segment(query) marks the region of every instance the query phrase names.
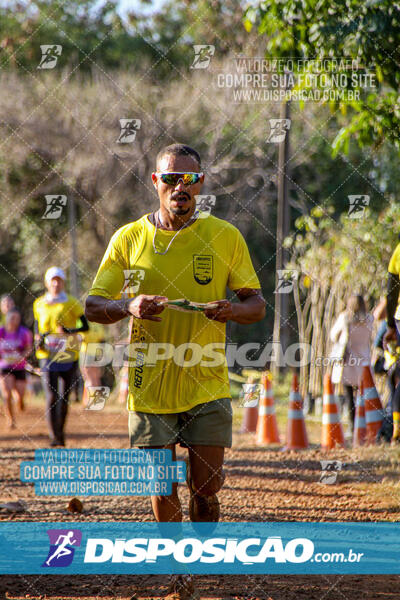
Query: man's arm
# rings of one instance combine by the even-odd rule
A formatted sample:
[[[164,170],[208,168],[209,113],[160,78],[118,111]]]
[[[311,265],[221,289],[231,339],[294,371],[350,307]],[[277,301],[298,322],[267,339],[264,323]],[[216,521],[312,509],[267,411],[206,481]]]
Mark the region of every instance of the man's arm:
[[[69,328],[62,326],[63,332],[66,333],[71,334],[81,332],[85,332],[89,330],[89,324],[85,315],[81,315],[78,317],[82,324],[80,327],[73,328]]]
[[[39,327],[37,319],[34,319],[34,345],[35,349],[43,349],[45,336],[49,334],[49,332],[43,333],[39,333]]]
[[[156,316],[164,310],[164,306],[160,305],[159,302],[168,299],[162,296],[152,295],[140,295],[133,299],[129,298],[118,300],[112,300],[101,296],[89,295],[86,300],[85,309],[85,314],[88,320],[103,324],[110,324],[132,315],[136,318],[157,321],[161,321],[161,318]]]
[[[387,302],[386,306],[387,316],[387,323],[388,327],[387,331],[384,336],[383,341],[383,345],[386,350],[387,344],[391,341],[396,341],[396,329],[394,317],[398,301],[400,286],[399,275],[389,272],[388,272],[387,295]]]
[[[386,308],[387,312],[387,323],[389,328],[395,328],[395,324],[394,317],[398,301],[400,286],[399,275],[388,272],[387,297],[387,304]]]
[[[221,322],[234,321],[241,324],[250,324],[262,320],[265,316],[266,311],[265,309],[266,303],[263,297],[260,289],[240,288],[242,289],[234,290],[241,303],[233,303],[227,300],[221,300],[210,302],[210,304],[218,304],[217,308],[206,310],[204,314],[207,318]]]

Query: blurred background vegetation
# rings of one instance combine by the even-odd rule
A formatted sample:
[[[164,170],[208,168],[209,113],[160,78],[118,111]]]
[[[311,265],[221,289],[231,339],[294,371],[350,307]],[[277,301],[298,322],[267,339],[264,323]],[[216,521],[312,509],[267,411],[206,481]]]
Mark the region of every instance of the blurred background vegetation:
[[[399,106],[398,102],[400,30],[398,8],[387,0],[362,2],[325,0],[305,2],[294,0],[244,3],[236,0],[167,1],[153,6],[151,2],[132,3],[122,17],[116,2],[34,0],[30,2],[6,2],[0,9],[0,167],[0,293],[10,292],[23,309],[26,322],[31,323],[31,304],[43,288],[43,273],[54,263],[69,269],[72,260],[67,212],[59,220],[44,220],[45,194],[64,194],[74,198],[77,214],[78,276],[83,301],[111,235],[118,227],[158,207],[150,177],[159,148],[176,141],[190,144],[200,151],[207,176],[203,193],[217,195],[215,215],[233,222],[246,237],[268,304],[267,319],[249,329],[230,324],[228,333],[230,341],[272,341],[274,301],[278,147],[267,142],[268,119],[279,116],[279,103],[234,104],[215,83],[214,73],[228,70],[233,58],[240,56],[262,56],[316,58],[343,56],[357,58],[376,74],[379,85],[358,102],[292,103],[289,170],[290,235],[285,244],[290,254],[290,265],[300,271],[297,306],[291,296],[290,339],[298,342],[305,313],[314,306],[311,331],[325,330],[351,291],[364,293],[371,308],[384,288],[387,265],[400,231],[398,148]],[[214,44],[212,69],[190,69],[194,57],[193,44]],[[142,120],[134,144],[117,144],[120,117]],[[38,70],[42,44],[61,44],[62,53],[54,70]],[[370,205],[361,221],[347,218],[349,194],[369,194]],[[327,323],[325,310],[329,295],[333,295]]]

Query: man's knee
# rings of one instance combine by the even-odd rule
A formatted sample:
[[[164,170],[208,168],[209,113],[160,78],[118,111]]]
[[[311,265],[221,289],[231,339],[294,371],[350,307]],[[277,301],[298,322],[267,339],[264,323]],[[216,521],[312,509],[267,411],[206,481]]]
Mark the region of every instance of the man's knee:
[[[178,495],[172,494],[171,495],[165,496],[166,495],[161,496],[157,495],[153,496],[153,500],[157,503],[158,506],[166,506],[172,503],[176,503],[174,501],[176,500],[177,496]]]
[[[221,488],[223,484],[225,479],[225,475],[222,468],[214,470],[208,469],[195,473],[193,471],[191,474],[192,480],[192,484],[194,488],[199,495],[206,496],[211,496],[218,493]]]
[[[172,502],[175,502],[178,498],[178,484],[173,482],[172,487],[172,493],[169,495],[154,495],[153,498],[155,502],[159,505],[167,505]]]

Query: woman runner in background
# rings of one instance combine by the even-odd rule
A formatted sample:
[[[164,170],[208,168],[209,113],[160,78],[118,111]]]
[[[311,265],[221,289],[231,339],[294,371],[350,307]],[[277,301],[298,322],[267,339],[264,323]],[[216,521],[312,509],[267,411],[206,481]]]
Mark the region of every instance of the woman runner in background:
[[[0,325],[3,326],[5,325],[5,320],[7,312],[13,308],[15,308],[15,303],[11,295],[9,294],[5,294],[1,296],[0,301]]]
[[[371,361],[370,354],[370,345],[371,333],[374,319],[372,315],[367,312],[364,300],[361,295],[351,295],[347,302],[347,308],[338,317],[330,332],[331,341],[342,347],[341,356],[337,357],[343,360],[334,366],[332,373],[332,382],[336,384],[342,382],[344,389],[349,411],[351,433],[353,432],[355,415],[354,390],[358,389],[364,366],[370,366]]]
[[[15,307],[8,310],[5,319],[5,325],[0,328],[0,387],[4,402],[8,424],[10,428],[15,428],[15,421],[12,396],[14,391],[20,411],[24,410],[24,397],[26,385],[26,375],[25,371],[26,361],[26,357],[32,352],[32,335],[28,328],[21,325],[21,314]]]

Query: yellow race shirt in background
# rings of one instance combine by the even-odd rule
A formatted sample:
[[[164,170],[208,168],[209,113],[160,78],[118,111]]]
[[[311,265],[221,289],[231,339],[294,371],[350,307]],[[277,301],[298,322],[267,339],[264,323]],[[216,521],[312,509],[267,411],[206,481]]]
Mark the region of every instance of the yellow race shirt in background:
[[[388,268],[389,272],[395,275],[400,276],[400,244],[398,244],[395,249],[390,260]],[[396,320],[400,320],[400,302],[399,302],[396,309],[395,318]]]
[[[33,310],[34,318],[38,323],[38,330],[40,334],[48,333],[57,335],[57,326],[61,325],[67,328],[76,328],[78,318],[84,314],[84,309],[82,305],[74,296],[67,295],[67,301],[51,304],[46,303],[46,296],[44,295],[35,300],[33,304]],[[48,350],[44,349],[38,349],[36,353],[37,359],[50,358],[50,354]],[[78,360],[79,352],[73,348],[69,348],[72,360]]]
[[[146,216],[121,228],[112,237],[89,294],[114,299],[119,298],[128,281],[133,295],[152,294],[165,296],[172,300],[182,298],[202,303],[226,298],[226,287],[235,290],[243,287],[256,289],[260,287],[246,244],[240,232],[229,223],[210,215],[205,218],[201,212],[200,217],[191,225],[178,232],[157,229],[154,243],[159,252],[164,252],[172,238],[176,236],[165,255],[155,253],[153,247],[155,228]],[[166,308],[161,314],[162,322],[134,319],[131,342],[144,345],[130,361],[129,378],[128,409],[152,413],[173,413],[186,411],[198,404],[230,396],[228,373],[224,354],[226,325],[208,319],[201,313],[187,313]],[[157,353],[163,353],[166,358],[154,360]],[[188,351],[188,344],[192,344],[192,349]]]
[[[93,343],[99,343],[105,341],[106,337],[106,332],[105,327],[101,324],[89,321],[89,330],[80,334],[82,337],[82,341],[80,351],[83,356],[87,353],[88,344]]]

